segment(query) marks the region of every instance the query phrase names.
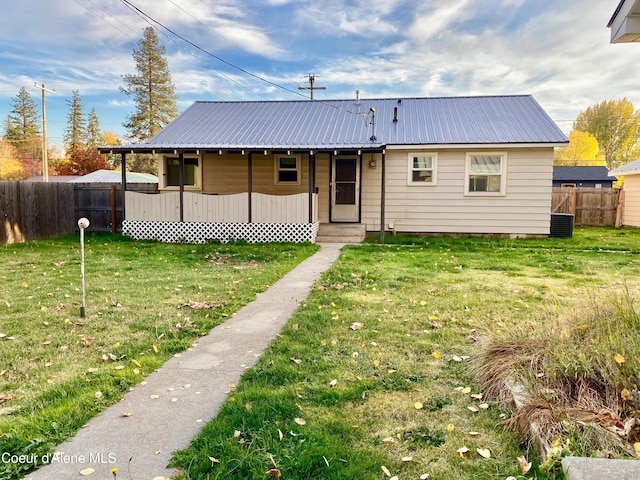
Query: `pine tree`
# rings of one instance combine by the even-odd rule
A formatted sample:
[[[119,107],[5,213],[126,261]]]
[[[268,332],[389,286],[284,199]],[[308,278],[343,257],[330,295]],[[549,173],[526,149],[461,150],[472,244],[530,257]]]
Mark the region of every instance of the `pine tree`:
[[[28,178],[42,173],[42,143],[39,130],[39,116],[36,105],[27,91],[23,86],[19,91],[16,97],[12,98],[12,107],[6,121],[4,131],[4,137],[14,148],[14,156],[19,162],[22,167],[23,174],[23,178]]]
[[[143,37],[138,43],[138,48],[133,50],[133,55],[136,65],[137,74],[128,74],[123,77],[127,87],[121,87],[121,91],[127,95],[132,97],[136,105],[136,111],[130,115],[124,125],[128,130],[130,139],[140,142],[147,141],[156,134],[178,114],[176,100],[175,87],[172,83],[167,61],[164,56],[165,52],[165,47],[159,43],[158,37],[152,27],[147,27],[144,31]]]
[[[4,137],[17,149],[21,151],[26,148],[30,149],[28,145],[39,139],[38,116],[37,108],[35,103],[25,88],[23,86],[19,91],[17,97],[12,98],[13,104],[10,113],[7,118]]]
[[[102,134],[100,127],[99,120],[95,108],[92,108],[88,115],[87,120],[87,139],[86,144],[87,148],[92,149],[97,149],[103,141]]]
[[[83,111],[83,105],[77,90],[73,90],[73,99],[66,101],[70,108],[67,117],[67,126],[64,132],[64,138],[67,156],[72,157],[74,152],[86,148],[87,142],[87,129],[86,120]]]

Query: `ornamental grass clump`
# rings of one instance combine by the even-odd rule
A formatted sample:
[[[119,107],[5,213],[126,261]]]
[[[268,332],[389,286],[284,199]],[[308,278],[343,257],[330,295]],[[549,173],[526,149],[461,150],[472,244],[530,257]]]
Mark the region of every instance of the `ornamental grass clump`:
[[[534,322],[501,331],[482,343],[474,372],[484,391],[491,396],[512,405],[513,414],[505,424],[541,446],[541,455],[559,457],[558,453],[585,456],[615,457],[640,456],[640,335],[640,318],[631,292],[626,288],[622,293],[603,299],[592,297],[584,308],[571,310],[566,316],[550,313]]]

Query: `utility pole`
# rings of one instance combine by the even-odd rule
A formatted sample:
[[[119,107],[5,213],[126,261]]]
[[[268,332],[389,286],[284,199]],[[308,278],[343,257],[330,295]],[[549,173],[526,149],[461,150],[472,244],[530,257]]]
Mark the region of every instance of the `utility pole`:
[[[311,86],[307,87],[298,86],[299,91],[300,90],[310,90],[310,99],[313,100],[314,98],[314,91],[317,90],[326,90],[326,87],[315,87],[315,81],[316,77],[315,74],[309,74],[308,76],[308,80],[310,85]]]
[[[48,169],[48,157],[47,148],[46,125],[46,106],[45,93],[48,92],[54,94],[56,93],[55,90],[47,89],[44,84],[38,85],[37,82],[34,82],[34,87],[40,89],[42,93],[41,101],[42,105],[42,154],[43,182],[49,182]]]

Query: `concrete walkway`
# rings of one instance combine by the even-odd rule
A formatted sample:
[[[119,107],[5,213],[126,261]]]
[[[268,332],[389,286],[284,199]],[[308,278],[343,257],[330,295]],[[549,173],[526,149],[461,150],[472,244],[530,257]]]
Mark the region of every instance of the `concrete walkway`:
[[[214,418],[227,396],[231,384],[237,383],[244,370],[254,365],[265,347],[276,336],[300,302],[308,296],[311,288],[322,272],[328,269],[339,256],[342,244],[323,244],[316,254],[304,261],[235,315],[200,340],[197,346],[171,359],[117,403],[94,418],[71,439],[58,447],[59,457],[25,478],[32,480],[65,480],[85,478],[100,480],[113,480],[110,470],[117,467],[117,479],[147,480],[168,478],[173,472],[166,468],[174,450],[186,448],[192,439],[208,421]],[[93,473],[86,475],[88,469],[94,469]]]

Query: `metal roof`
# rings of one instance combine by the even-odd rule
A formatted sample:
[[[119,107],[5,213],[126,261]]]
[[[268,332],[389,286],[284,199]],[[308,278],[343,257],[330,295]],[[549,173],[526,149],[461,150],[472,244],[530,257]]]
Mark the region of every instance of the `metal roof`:
[[[627,164],[621,166],[609,172],[609,176],[615,176],[634,175],[640,173],[640,158]]]
[[[243,149],[270,150],[282,149],[301,150],[372,149],[395,145],[524,144],[567,144],[567,138],[531,95],[510,96],[445,97],[435,98],[399,98],[319,101],[280,101],[196,102],[147,143],[134,145],[103,147],[100,151],[149,150]]]
[[[611,181],[607,167],[603,166],[553,166],[553,181]]]

